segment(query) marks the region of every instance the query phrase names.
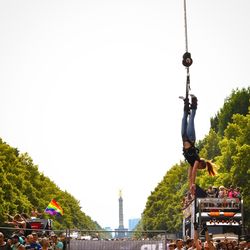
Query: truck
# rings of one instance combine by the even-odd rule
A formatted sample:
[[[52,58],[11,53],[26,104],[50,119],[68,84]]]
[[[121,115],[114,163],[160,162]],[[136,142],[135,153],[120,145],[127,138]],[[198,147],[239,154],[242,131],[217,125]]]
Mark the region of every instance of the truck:
[[[229,240],[235,240],[239,241],[243,237],[244,233],[244,220],[243,199],[235,198],[212,198],[206,197],[206,192],[203,191],[196,193],[196,198],[187,206],[183,210],[183,233],[184,239],[190,238],[194,238],[194,223],[198,223],[198,228],[199,238],[204,241],[205,237],[205,233],[202,229],[203,225],[206,224],[209,233],[212,237],[213,240],[222,240],[226,238]],[[196,186],[196,190],[202,190],[202,189]]]

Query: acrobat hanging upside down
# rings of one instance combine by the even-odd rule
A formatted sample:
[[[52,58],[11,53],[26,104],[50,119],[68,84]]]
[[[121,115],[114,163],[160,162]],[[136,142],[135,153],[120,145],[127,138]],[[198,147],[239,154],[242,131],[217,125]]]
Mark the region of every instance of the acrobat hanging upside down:
[[[209,176],[215,176],[216,172],[214,168],[216,166],[212,162],[199,157],[199,150],[195,146],[196,137],[194,119],[196,114],[197,106],[197,97],[193,95],[189,95],[191,96],[191,106],[188,97],[183,98],[184,102],[184,111],[182,121],[182,125],[181,129],[183,144],[183,154],[186,160],[190,166],[188,170],[188,175],[189,187],[190,191],[193,196],[195,195],[195,182],[198,169],[207,169]]]

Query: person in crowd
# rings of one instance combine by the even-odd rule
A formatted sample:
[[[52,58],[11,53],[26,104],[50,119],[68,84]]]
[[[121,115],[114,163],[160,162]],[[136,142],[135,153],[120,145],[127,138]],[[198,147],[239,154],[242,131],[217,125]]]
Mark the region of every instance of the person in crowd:
[[[59,250],[63,249],[63,244],[62,242],[58,240],[58,238],[56,234],[52,233],[51,235],[52,247],[53,250]]]
[[[220,243],[219,241],[218,248],[216,249],[221,250],[227,250],[227,247],[225,242],[223,241],[221,241]]]
[[[31,218],[25,213],[22,213],[21,215],[23,226],[24,230],[25,228],[24,232],[24,236],[26,236],[30,234],[31,233],[31,229],[32,229],[31,225],[28,220]]]
[[[31,233],[33,234],[29,234],[26,239],[26,243],[25,247],[26,249],[39,250],[41,249],[41,246],[37,239],[36,235],[38,234],[34,233],[36,234]]]
[[[240,200],[241,198],[240,188],[238,187],[236,187],[235,192],[235,198]]]
[[[193,223],[194,227],[194,241],[195,249],[198,250],[202,250],[202,244],[200,240],[199,239],[198,228],[198,224],[195,222]]]
[[[244,250],[247,249],[247,242],[245,241],[241,241],[239,244],[239,248],[240,250]]]
[[[175,242],[174,244],[173,242],[168,245],[168,250],[174,250],[176,247]]]
[[[207,241],[205,241],[204,243],[204,247],[203,245],[204,250],[210,250],[209,246]]]
[[[36,231],[33,231],[32,234],[33,238],[33,242],[38,243],[39,243],[39,240],[38,235]]]
[[[1,232],[0,233],[0,250],[10,250],[11,249],[10,246],[5,240],[4,234]]]
[[[227,250],[234,250],[234,247],[232,242],[229,242],[225,245],[227,246]]]
[[[11,236],[11,249],[14,250],[25,250],[25,246],[21,243],[20,243],[19,239],[19,235],[17,234],[15,234]]]
[[[68,243],[69,245],[69,238],[67,241],[66,233],[62,233],[60,236],[60,240],[63,244],[63,250],[66,250],[67,248]]]
[[[236,198],[236,193],[233,186],[231,185],[228,191],[228,198]]]
[[[213,163],[204,159],[200,158],[199,151],[195,146],[196,137],[195,132],[195,127],[194,120],[197,108],[197,99],[193,94],[191,97],[191,106],[189,107],[189,98],[184,99],[184,111],[182,121],[181,131],[183,144],[183,154],[186,160],[190,166],[188,172],[189,188],[193,196],[195,195],[195,182],[198,169],[207,169],[209,175],[214,176],[216,175],[215,166]]]
[[[248,239],[246,243],[246,249],[250,249],[250,239]]]
[[[33,237],[30,233],[28,236],[27,234],[25,241],[25,246],[24,244],[25,248],[26,249],[31,249],[31,245]]]
[[[208,198],[216,198],[217,194],[217,191],[215,187],[211,185],[212,186],[209,186],[206,192]],[[209,202],[209,206],[213,207],[215,205],[212,201],[210,204]]]
[[[186,240],[186,244],[184,248],[186,250],[194,250],[195,246],[194,244],[194,240],[190,238]]]
[[[14,226],[17,229],[19,229],[19,234],[20,234],[24,235],[26,230],[26,220],[19,214],[15,214],[17,215],[12,216],[8,214],[7,215],[9,219],[9,220],[4,223]]]
[[[37,209],[38,208],[33,208],[31,211],[31,219],[41,218],[40,217],[42,216],[42,212],[41,214]]]
[[[205,236],[204,249],[207,250],[215,250],[215,247],[212,241],[208,231],[207,226],[206,224],[203,224],[203,229],[205,232]]]
[[[51,249],[50,246],[50,242],[48,238],[46,237],[45,237],[41,239],[40,243],[42,248],[40,249],[43,250],[50,250]]]
[[[229,189],[224,187],[225,197],[226,198],[228,198],[228,193]]]
[[[212,187],[214,194],[215,192],[215,198],[218,198],[218,188],[215,186]]]
[[[209,186],[206,192],[208,198],[215,198],[216,197],[216,193],[212,186]]]
[[[235,249],[238,248],[238,242],[235,240],[234,239],[231,243],[233,244],[233,249],[237,250]]]
[[[21,244],[24,245],[25,243],[25,238],[23,234],[23,231],[17,231],[13,233],[14,236],[18,235],[18,239]],[[12,237],[10,239],[10,244],[11,242],[10,246],[11,245],[13,244],[11,243]]]
[[[181,239],[177,239],[175,243],[176,246],[175,250],[184,250],[183,245],[183,240]]]
[[[224,186],[221,186],[219,187],[218,198],[226,198],[227,196],[226,190]]]

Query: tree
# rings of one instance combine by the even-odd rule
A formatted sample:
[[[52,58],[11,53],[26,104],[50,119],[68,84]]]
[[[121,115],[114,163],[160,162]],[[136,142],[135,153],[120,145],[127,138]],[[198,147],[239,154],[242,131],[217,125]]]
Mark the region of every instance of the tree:
[[[218,157],[218,161],[222,163],[223,167],[220,169],[223,176],[223,180],[225,185],[233,185],[236,187],[240,187],[241,192],[244,199],[245,209],[245,214],[250,214],[250,201],[249,197],[250,189],[250,169],[249,171],[250,154],[250,111],[249,114],[245,116],[237,114],[233,116],[233,123],[229,124],[225,131],[225,135],[220,145],[222,154]],[[250,225],[250,220],[249,215],[245,217],[247,225]]]
[[[163,179],[158,185],[148,198],[145,209],[143,213],[141,224],[145,230],[166,230],[169,232],[175,232],[180,230],[182,222],[181,218],[182,208],[181,200],[185,191],[187,187],[187,164],[181,161],[180,165],[177,164],[170,169],[166,174]]]
[[[248,108],[250,105],[250,87],[246,88],[248,89],[243,88],[242,90],[237,89],[232,91],[231,95],[227,98],[226,99],[223,106],[220,110],[215,117],[210,119],[211,127],[217,133],[220,135],[223,135],[224,131],[229,123],[233,121],[232,120],[233,114],[239,114],[246,115],[248,112]]]
[[[33,161],[27,153],[19,154],[18,150],[8,145],[0,139],[0,176],[1,180],[0,185],[0,226],[4,226],[7,219],[7,214],[12,214],[24,212],[29,214],[34,207],[42,212],[47,206],[52,198],[55,198],[64,210],[64,216],[60,217],[53,217],[55,229],[60,229],[68,227],[72,228],[93,229],[99,228],[101,227],[82,211],[78,201],[66,191],[64,192],[53,183],[50,179],[38,171],[38,166],[34,165]],[[43,213],[43,217],[47,218],[50,216]]]

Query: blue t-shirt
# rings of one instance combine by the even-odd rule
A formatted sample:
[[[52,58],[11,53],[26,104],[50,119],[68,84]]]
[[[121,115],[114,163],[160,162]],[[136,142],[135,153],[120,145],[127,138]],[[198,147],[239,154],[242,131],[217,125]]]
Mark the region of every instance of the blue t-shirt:
[[[30,249],[39,250],[42,248],[40,244],[38,243],[31,243],[30,245]]]
[[[63,243],[60,241],[58,241],[56,245],[56,249],[63,249]]]

